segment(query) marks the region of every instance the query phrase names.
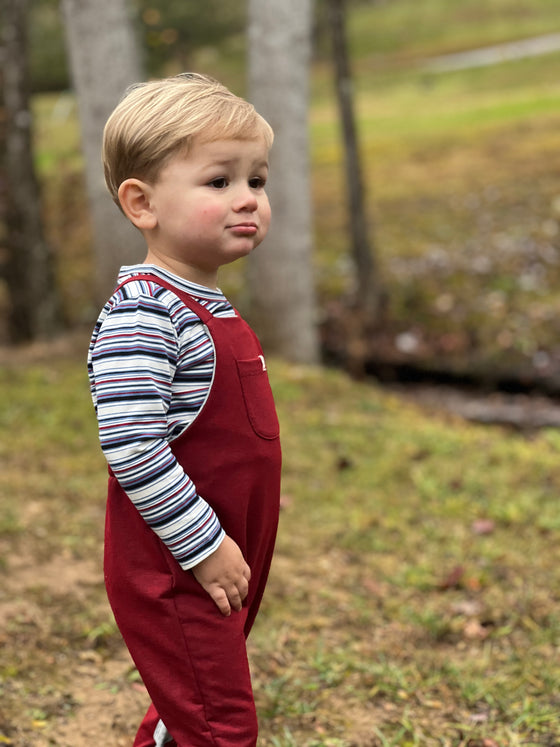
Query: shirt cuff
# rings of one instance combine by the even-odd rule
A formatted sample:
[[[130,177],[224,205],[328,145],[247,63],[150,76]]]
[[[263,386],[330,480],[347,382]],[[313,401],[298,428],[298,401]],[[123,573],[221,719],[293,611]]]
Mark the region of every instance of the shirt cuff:
[[[218,526],[218,532],[212,539],[194,553],[183,559],[177,559],[181,568],[184,570],[190,570],[196,566],[216,551],[219,547],[227,535],[216,518],[216,522]]]

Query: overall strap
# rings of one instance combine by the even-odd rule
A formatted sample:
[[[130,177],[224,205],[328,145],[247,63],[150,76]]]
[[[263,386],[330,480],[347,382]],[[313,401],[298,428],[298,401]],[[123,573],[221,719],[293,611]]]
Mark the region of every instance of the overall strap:
[[[202,305],[197,302],[187,293],[179,289],[173,285],[155,275],[147,273],[145,274],[132,275],[119,284],[115,290],[115,292],[119,291],[125,284],[138,280],[153,283],[168,290],[173,293],[205,324],[214,318],[212,314]]]

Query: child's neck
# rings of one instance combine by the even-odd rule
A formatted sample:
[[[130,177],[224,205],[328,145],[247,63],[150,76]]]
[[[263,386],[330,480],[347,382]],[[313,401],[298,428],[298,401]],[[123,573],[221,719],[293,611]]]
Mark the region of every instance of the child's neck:
[[[217,290],[217,272],[206,272],[198,268],[167,258],[163,259],[149,250],[143,264],[154,265],[170,272],[190,282],[213,290]]]

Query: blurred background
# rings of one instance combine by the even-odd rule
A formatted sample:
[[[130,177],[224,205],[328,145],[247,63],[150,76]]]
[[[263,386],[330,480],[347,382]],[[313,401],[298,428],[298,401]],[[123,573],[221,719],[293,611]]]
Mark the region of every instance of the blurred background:
[[[309,71],[308,116],[313,239],[311,257],[316,313],[323,359],[392,378],[448,375],[557,390],[559,378],[560,184],[558,180],[560,21],[554,1],[542,0],[349,0],[344,4],[319,0],[312,9]],[[8,16],[4,22],[4,71],[27,66],[34,171],[40,187],[40,222],[50,258],[49,290],[58,309],[57,330],[92,323],[97,308],[91,285],[95,274],[90,206],[86,195],[81,131],[63,14],[56,0],[30,0],[19,20],[28,36],[20,59],[9,55]],[[246,3],[135,1],[126,6],[126,21],[131,27],[141,76],[162,76],[190,69],[210,73],[244,97],[259,98],[248,83],[249,27],[256,22]],[[337,91],[336,27],[344,19],[346,50],[366,228],[376,299],[371,315],[355,316],[357,276],[350,228],[356,223],[348,208],[349,182],[343,166],[348,147]],[[18,341],[41,333],[9,323],[18,273],[10,272],[10,227],[4,198],[1,307],[4,341]],[[244,306],[245,269],[235,266],[223,276],[223,289]],[[3,196],[14,193],[14,172],[1,175]],[[125,47],[110,62],[115,77],[124,64]],[[103,33],[94,34],[98,56]],[[104,3],[97,3],[95,14],[102,18]],[[109,112],[115,93],[107,91]],[[5,138],[10,112],[3,119]]]

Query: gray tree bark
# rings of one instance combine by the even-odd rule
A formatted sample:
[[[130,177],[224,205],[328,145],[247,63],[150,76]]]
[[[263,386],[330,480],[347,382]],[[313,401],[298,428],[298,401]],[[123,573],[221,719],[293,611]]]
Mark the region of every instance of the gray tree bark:
[[[355,281],[353,305],[362,311],[369,322],[374,322],[380,303],[380,295],[378,286],[373,244],[370,238],[370,228],[365,208],[365,193],[354,108],[352,79],[346,37],[346,14],[344,0],[328,0],[329,18],[333,47],[333,59],[335,70],[336,91],[341,121],[344,146],[346,179],[348,200],[348,220],[351,239]]]
[[[262,246],[250,256],[248,277],[251,306],[249,315],[265,347],[294,362],[315,363],[319,358],[317,314],[312,264],[312,215],[310,183],[308,120],[312,25],[312,0],[249,0],[249,87],[251,101],[276,131],[270,161],[270,176],[267,189],[272,207],[272,222],[269,234]]]
[[[0,139],[3,144],[0,173],[0,216],[5,226],[5,245],[8,251],[1,271],[7,283],[9,302],[7,333],[11,342],[22,342],[50,337],[60,329],[61,321],[55,278],[53,253],[45,238],[42,224],[40,191],[34,168],[32,142],[32,118],[30,108],[27,53],[27,0],[2,0],[0,57],[1,65],[1,92],[4,114]]]
[[[120,266],[141,261],[146,251],[142,237],[122,215],[111,199],[105,185],[101,163],[102,132],[107,118],[129,85],[143,78],[137,42],[134,35],[132,21],[128,13],[126,0],[63,0],[62,4],[72,76],[77,95],[86,168],[86,181],[92,221],[95,274],[94,292],[97,303],[103,303],[111,292]]]

